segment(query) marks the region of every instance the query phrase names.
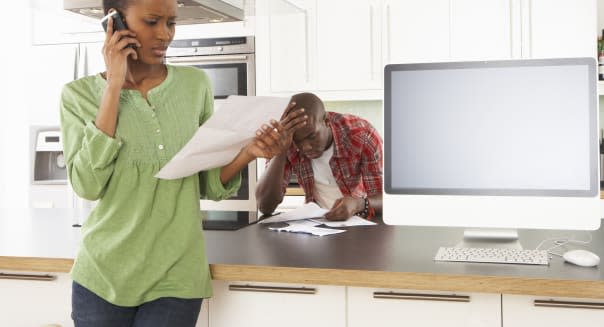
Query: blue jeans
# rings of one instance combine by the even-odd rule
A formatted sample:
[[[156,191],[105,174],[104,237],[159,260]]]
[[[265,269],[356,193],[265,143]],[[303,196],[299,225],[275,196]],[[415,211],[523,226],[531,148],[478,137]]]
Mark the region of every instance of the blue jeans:
[[[170,297],[162,298],[139,305],[135,307],[124,307],[111,304],[79,284],[73,281],[72,288],[72,318],[76,327],[171,327],[175,326],[184,327],[194,327],[196,323],[201,307],[202,299],[182,299]]]

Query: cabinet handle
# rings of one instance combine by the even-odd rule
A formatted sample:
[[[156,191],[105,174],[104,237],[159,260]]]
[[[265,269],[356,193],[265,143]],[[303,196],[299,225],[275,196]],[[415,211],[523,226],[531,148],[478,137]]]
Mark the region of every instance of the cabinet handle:
[[[265,286],[243,285],[229,285],[229,290],[234,291],[262,292],[279,293],[284,293],[305,294],[316,294],[316,288],[298,287],[279,287]]]
[[[592,302],[575,302],[567,301],[545,300],[534,300],[534,306],[543,307],[567,308],[595,309],[604,310],[604,303]]]
[[[425,294],[415,293],[406,293],[384,292],[374,292],[373,297],[377,299],[393,299],[416,300],[441,301],[460,302],[470,302],[470,296],[454,295]]]
[[[33,274],[3,273],[0,272],[0,279],[4,279],[25,280],[48,281],[52,281],[58,278],[54,275],[46,274]]]
[[[233,61],[244,61],[248,59],[248,56],[244,55],[220,55],[218,56],[200,56],[192,58],[188,57],[182,58],[169,58],[167,61],[170,63],[186,63],[209,62]]]

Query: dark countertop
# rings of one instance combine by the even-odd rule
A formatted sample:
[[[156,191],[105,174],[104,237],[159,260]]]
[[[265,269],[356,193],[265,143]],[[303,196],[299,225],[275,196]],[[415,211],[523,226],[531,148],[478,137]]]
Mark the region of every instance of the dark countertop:
[[[604,298],[604,268],[583,268],[566,263],[555,255],[548,266],[529,266],[523,265],[434,262],[433,258],[438,246],[453,246],[461,239],[463,230],[459,228],[404,227],[383,225],[351,227],[344,233],[321,237],[303,234],[269,231],[266,225],[255,224],[236,231],[205,231],[207,251],[213,278],[221,280],[343,285],[386,288],[501,293],[593,298]],[[66,272],[70,270],[77,248],[79,229],[71,227],[73,221],[70,210],[50,209],[32,209],[28,210],[0,210],[0,269]],[[534,248],[547,237],[573,235],[579,239],[588,239],[587,232],[522,230],[519,235],[524,248]],[[586,248],[604,258],[604,229],[592,232],[593,240]]]

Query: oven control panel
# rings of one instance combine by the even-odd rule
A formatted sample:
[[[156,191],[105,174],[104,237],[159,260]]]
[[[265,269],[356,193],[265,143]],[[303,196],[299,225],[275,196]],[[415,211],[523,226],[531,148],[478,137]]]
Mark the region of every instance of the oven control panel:
[[[243,37],[228,37],[218,38],[190,39],[174,40],[172,42],[167,50],[167,57],[206,55],[233,54],[241,54],[254,53],[254,36],[245,36]]]

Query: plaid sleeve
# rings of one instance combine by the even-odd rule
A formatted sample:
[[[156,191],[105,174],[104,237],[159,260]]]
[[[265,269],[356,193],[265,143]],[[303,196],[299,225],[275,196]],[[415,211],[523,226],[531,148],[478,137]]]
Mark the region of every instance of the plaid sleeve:
[[[362,149],[361,172],[364,186],[369,197],[380,194],[382,193],[383,181],[383,154],[382,139],[375,129],[371,128],[366,135],[366,140]]]

